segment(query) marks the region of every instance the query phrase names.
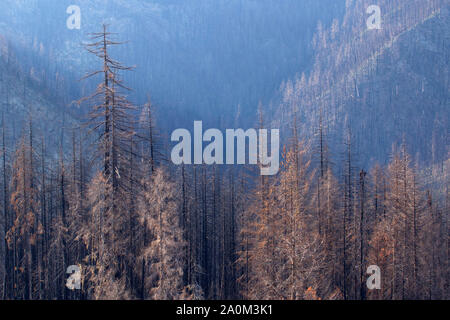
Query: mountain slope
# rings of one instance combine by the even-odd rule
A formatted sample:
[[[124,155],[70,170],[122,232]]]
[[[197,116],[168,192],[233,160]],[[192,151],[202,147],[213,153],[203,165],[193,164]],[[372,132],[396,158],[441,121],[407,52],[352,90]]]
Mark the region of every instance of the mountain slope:
[[[371,1],[349,1],[346,15],[342,23],[336,22],[330,30],[316,34],[316,63],[308,78],[299,78],[284,85],[279,109],[274,111],[278,113],[276,125],[287,121],[292,105],[296,105],[301,116],[303,136],[311,136],[319,125],[320,113],[324,115],[332,152],[340,154],[343,150],[348,130],[352,133],[354,150],[364,166],[376,161],[385,162],[389,157],[393,146],[405,141],[410,152],[420,160],[436,163],[448,159],[449,108],[450,104],[448,59],[450,31],[449,10],[443,1],[398,1],[394,3],[387,1],[378,1],[383,13],[383,30],[365,30],[365,8],[370,5]]]
[[[4,39],[0,38],[0,116],[5,116],[5,127],[7,131],[7,143],[12,146],[21,136],[25,131],[28,132],[29,124],[32,121],[35,138],[40,141],[44,137],[47,144],[53,152],[58,152],[56,146],[60,145],[63,138],[62,131],[78,126],[73,114],[69,110],[68,105],[54,93],[50,91],[35,73],[35,69],[23,70],[20,65],[11,49],[7,45]]]
[[[134,72],[124,76],[127,83],[133,90],[133,101],[140,104],[145,102],[147,94],[151,94],[154,103],[161,109],[160,120],[168,120],[162,125],[179,127],[190,125],[194,119],[202,119],[216,125],[220,122],[233,122],[236,109],[241,105],[242,123],[253,124],[255,111],[260,100],[266,101],[275,93],[282,80],[306,69],[311,63],[312,48],[310,44],[319,19],[325,26],[329,26],[333,18],[343,15],[345,0],[287,0],[283,1],[263,0],[254,1],[228,0],[157,1],[153,0],[81,0],[74,2],[81,7],[81,30],[67,30],[66,25],[66,8],[75,3],[71,0],[48,0],[28,1],[4,0],[0,3],[0,33],[29,52],[33,52],[35,57],[21,56],[22,61],[33,60],[28,64],[46,71],[47,81],[56,87],[57,83],[54,76],[59,71],[70,85],[70,99],[77,99],[89,91],[89,85],[83,82],[80,89],[78,81],[84,73],[96,68],[97,62],[84,52],[80,44],[87,41],[89,33],[98,31],[103,23],[107,23],[111,31],[118,33],[117,39],[128,42],[113,52],[114,58],[128,65],[137,65]],[[39,55],[45,62],[37,62],[33,59]]]

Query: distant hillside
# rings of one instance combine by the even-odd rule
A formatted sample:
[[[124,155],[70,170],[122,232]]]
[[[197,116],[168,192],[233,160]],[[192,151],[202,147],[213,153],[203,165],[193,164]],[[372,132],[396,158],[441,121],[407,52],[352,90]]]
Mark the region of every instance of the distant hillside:
[[[134,89],[131,99],[134,103],[143,104],[148,93],[159,111],[158,124],[166,132],[176,127],[191,126],[193,120],[204,120],[207,126],[250,126],[256,123],[256,108],[260,100],[265,106],[267,119],[282,127],[284,136],[289,135],[286,125],[291,119],[292,105],[297,105],[302,136],[307,137],[316,134],[321,110],[332,153],[341,154],[346,132],[349,127],[353,135],[353,148],[362,165],[387,160],[393,145],[405,140],[411,153],[424,161],[436,163],[448,159],[449,115],[449,9],[443,0],[357,1],[314,0],[258,1],[222,0],[171,1],[141,0],[85,0],[77,2],[82,9],[82,31],[68,30],[65,25],[69,0],[51,0],[27,1],[5,0],[0,2],[0,35],[15,48],[16,66],[34,84],[26,90],[31,95],[41,97],[42,112],[50,115],[36,121],[52,121],[48,128],[57,127],[52,119],[61,118],[58,96],[64,96],[63,106],[93,90],[93,82],[78,82],[84,73],[98,68],[98,62],[84,52],[81,43],[88,41],[88,33],[97,31],[102,23],[108,23],[119,39],[129,41],[113,53],[114,57],[128,65],[136,65],[136,70],[124,77],[127,85]],[[367,7],[373,4],[379,5],[382,12],[382,30],[366,30]],[[5,76],[16,91],[16,101],[20,101],[22,82],[8,70]],[[272,99],[283,81],[280,94]]]
[[[8,47],[7,43],[4,38],[0,38],[0,121],[3,114],[5,118],[5,127],[7,131],[7,144],[12,147],[14,142],[17,142],[23,133],[24,129],[28,130],[29,124],[31,119],[33,126],[34,136],[39,142],[44,136],[46,141],[46,145],[50,146],[51,151],[56,152],[62,140],[60,139],[65,139],[62,134],[63,130],[69,129],[79,126],[73,116],[73,112],[69,112],[68,105],[56,94],[47,88],[35,69],[22,69],[12,49]]]
[[[335,21],[331,29],[319,30],[315,38],[315,66],[310,74],[284,83],[274,111],[278,115],[274,125],[290,122],[292,106],[297,106],[303,135],[311,136],[317,133],[321,111],[327,131],[331,152],[341,154],[349,127],[353,137],[353,150],[363,166],[377,161],[384,162],[388,160],[393,146],[405,141],[411,154],[423,161],[437,163],[449,158],[449,124],[450,104],[449,81],[449,46],[450,30],[449,7],[439,0],[427,1],[376,1],[382,11],[382,30],[366,30],[366,9],[374,1],[347,1],[347,12],[343,21]]]
[[[88,41],[88,33],[99,31],[102,23],[108,24],[111,31],[117,33],[117,39],[128,42],[113,52],[115,58],[128,65],[136,65],[135,71],[125,76],[125,81],[134,90],[132,100],[136,103],[144,103],[149,93],[160,111],[160,124],[166,127],[191,125],[194,119],[202,119],[214,125],[233,122],[239,104],[242,124],[252,124],[259,100],[266,102],[275,94],[281,81],[309,68],[311,64],[312,50],[311,42],[319,20],[328,28],[333,18],[342,16],[345,6],[345,0],[285,0],[281,1],[265,0],[252,1],[238,0],[163,0],[41,0],[33,1],[1,0],[0,5],[0,32],[17,46],[23,48],[25,53],[20,52],[21,62],[45,72],[47,82],[53,87],[60,85],[55,79],[56,72],[65,76],[64,88],[73,100],[90,91],[85,82],[81,84],[77,81],[84,73],[97,67],[96,61],[84,52],[80,43]],[[80,6],[82,15],[81,30],[67,30],[66,25],[66,8],[74,3]]]

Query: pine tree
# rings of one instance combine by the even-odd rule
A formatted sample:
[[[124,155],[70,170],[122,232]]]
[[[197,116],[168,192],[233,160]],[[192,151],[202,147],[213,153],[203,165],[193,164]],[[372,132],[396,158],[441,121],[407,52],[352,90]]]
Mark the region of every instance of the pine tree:
[[[10,198],[11,205],[15,216],[12,226],[7,233],[7,240],[9,245],[14,251],[14,287],[15,289],[14,298],[34,299],[33,293],[35,288],[34,270],[36,257],[33,253],[39,239],[39,235],[42,234],[42,226],[38,220],[37,214],[39,206],[38,191],[34,182],[36,179],[32,164],[30,157],[34,157],[34,152],[31,145],[23,137],[20,146],[16,152],[13,165],[12,186],[12,190]]]
[[[179,204],[179,200],[175,192],[175,184],[169,181],[169,179],[162,168],[158,168],[153,176],[144,180],[144,191],[139,201],[139,215],[141,223],[147,226],[149,232],[150,240],[148,247],[144,248],[142,253],[149,262],[149,275],[146,279],[145,288],[148,292],[147,296],[151,299],[177,299],[181,298],[184,292],[183,279],[183,270],[185,243],[183,239],[183,233],[181,228],[178,214]]]
[[[98,149],[103,161],[102,178],[98,174],[94,183],[90,184],[99,186],[101,190],[89,190],[91,214],[95,218],[93,222],[101,224],[94,231],[87,228],[86,232],[96,232],[101,233],[96,235],[85,235],[85,237],[96,239],[99,248],[91,247],[91,261],[96,263],[96,274],[97,278],[95,282],[97,286],[103,281],[108,281],[109,285],[116,289],[112,291],[118,296],[129,294],[124,292],[127,272],[123,263],[126,259],[125,250],[129,242],[129,221],[123,213],[127,210],[127,203],[122,199],[129,199],[130,173],[127,169],[134,156],[132,151],[133,145],[131,137],[135,134],[133,121],[131,120],[130,113],[134,108],[120,91],[129,91],[119,78],[121,72],[130,70],[132,68],[123,66],[109,55],[110,47],[121,44],[110,39],[114,35],[108,32],[105,25],[102,32],[92,34],[92,42],[86,46],[88,51],[102,60],[103,68],[88,74],[86,78],[102,75],[102,80],[93,95],[82,99],[80,103],[86,101],[93,102],[88,125],[95,131],[99,132]],[[102,293],[108,294],[108,291],[95,292],[96,298],[100,298]],[[97,287],[96,290],[104,290]]]

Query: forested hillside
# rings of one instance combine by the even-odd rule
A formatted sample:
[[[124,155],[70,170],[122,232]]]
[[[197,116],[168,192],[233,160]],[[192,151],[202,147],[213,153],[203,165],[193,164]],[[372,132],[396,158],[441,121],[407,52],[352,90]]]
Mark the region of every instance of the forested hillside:
[[[65,31],[48,38],[59,19],[39,19],[59,10],[64,18],[66,4],[63,0],[51,9],[51,1],[5,1],[0,6],[0,100],[1,104],[0,161],[0,299],[149,299],[153,300],[202,299],[355,300],[449,299],[449,288],[449,90],[448,71],[449,7],[443,0],[377,1],[382,10],[382,29],[368,30],[366,25],[368,1],[216,1],[91,1],[81,2],[91,9],[85,19],[89,35]],[[186,126],[199,119],[221,128],[236,127],[281,128],[280,170],[275,176],[259,176],[259,165],[184,164],[177,166],[170,161],[170,130]],[[378,266],[382,285],[374,290],[366,285],[368,266]]]
[[[0,95],[1,114],[3,121],[8,125],[6,139],[8,144],[14,144],[24,132],[26,124],[33,122],[36,136],[48,139],[47,143],[51,146],[50,150],[54,155],[58,149],[54,147],[60,145],[64,140],[64,128],[74,127],[76,124],[75,115],[71,110],[66,107],[65,99],[59,95],[57,91],[51,90],[42,75],[37,73],[36,69],[32,68],[28,71],[24,70],[13,49],[8,45],[8,41],[4,38],[0,38]]]
[[[449,91],[449,7],[439,1],[378,1],[383,10],[381,31],[364,29],[366,16],[361,14],[370,5],[370,1],[347,1],[347,12],[342,22],[335,20],[329,29],[320,28],[314,39],[315,53],[315,64],[311,73],[299,76],[284,83],[279,97],[272,112],[278,113],[280,121],[274,124],[283,123],[283,118],[289,118],[293,103],[298,110],[302,128],[301,135],[312,136],[311,126],[318,128],[320,120],[329,132],[334,154],[339,152],[349,130],[354,137],[354,149],[359,155],[360,165],[372,165],[376,162],[385,162],[392,151],[392,146],[405,139],[410,153],[425,163],[440,163],[448,159]]]
[[[138,66],[134,72],[124,76],[130,87],[136,104],[144,104],[149,93],[155,104],[163,109],[159,115],[159,121],[164,128],[171,129],[188,126],[195,118],[202,118],[217,126],[222,122],[233,124],[234,115],[240,106],[242,125],[251,125],[259,102],[269,100],[276,91],[283,80],[309,68],[312,56],[311,42],[319,20],[326,26],[330,25],[333,18],[343,16],[345,0],[288,0],[283,2],[268,0],[251,1],[241,0],[200,0],[178,1],[130,0],[80,0],[75,3],[70,0],[29,0],[23,1],[5,0],[0,2],[0,34],[8,37],[20,56],[24,69],[34,68],[41,74],[52,89],[58,91],[64,90],[69,103],[90,91],[94,83],[78,81],[95,61],[82,48],[88,33],[96,31],[103,23],[108,24],[112,32],[119,33],[122,41],[128,41],[125,45],[114,49],[115,57],[126,64]],[[82,9],[82,29],[74,31],[66,29],[66,7],[77,3]],[[58,72],[60,79],[54,78]]]
[[[381,30],[362,30],[365,16],[358,14],[370,5],[368,1],[347,1],[348,10],[342,24],[336,20],[330,30],[319,30],[315,37],[315,66],[311,73],[286,82],[282,89],[282,107],[277,109],[282,119],[289,116],[290,104],[297,103],[303,126],[301,135],[310,135],[312,125],[318,127],[321,116],[324,124],[331,132],[329,136],[333,145],[341,145],[349,129],[355,138],[354,146],[363,165],[386,161],[392,150],[392,144],[397,144],[405,139],[409,151],[421,160],[434,163],[445,161],[448,157],[448,138],[449,72],[448,68],[449,34],[449,8],[440,1],[414,2],[380,2],[384,12]],[[332,151],[339,153],[343,150],[338,147]]]

